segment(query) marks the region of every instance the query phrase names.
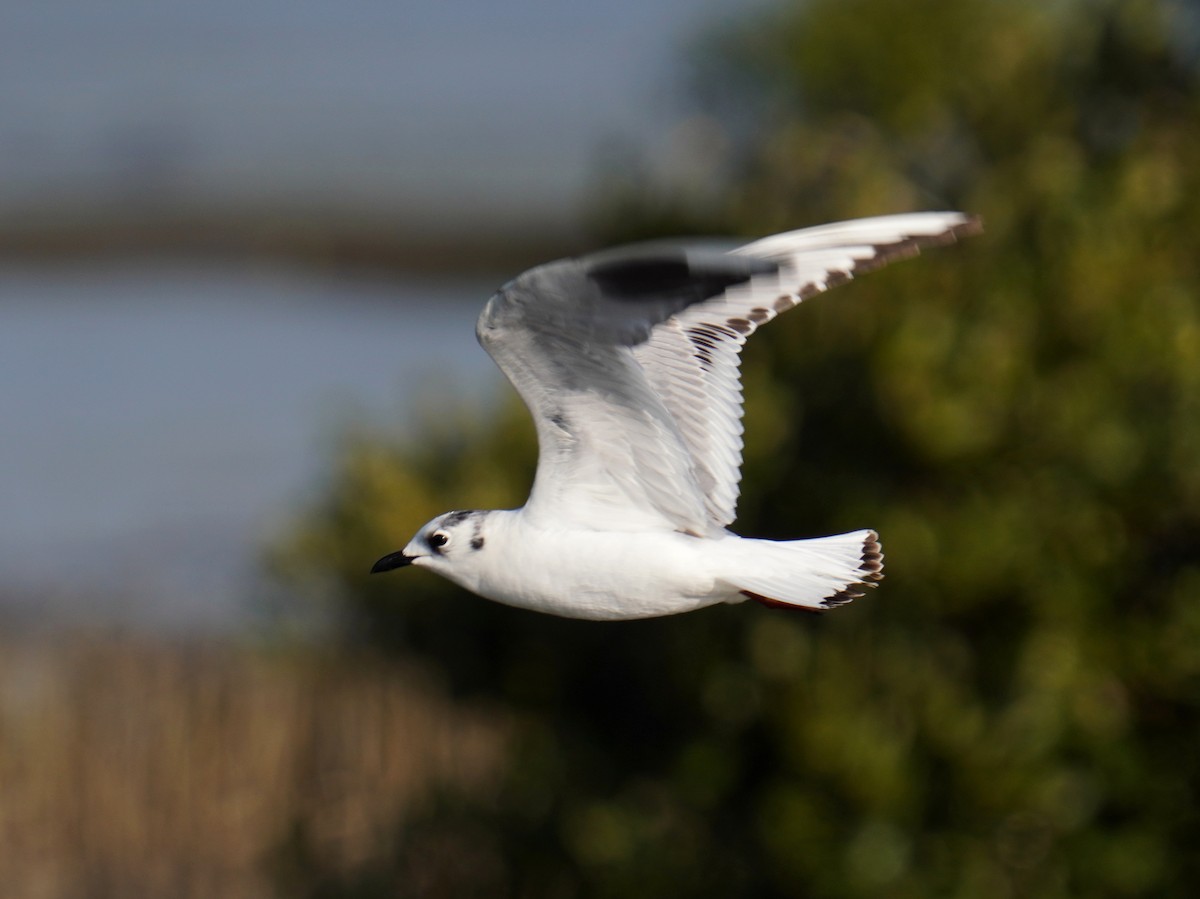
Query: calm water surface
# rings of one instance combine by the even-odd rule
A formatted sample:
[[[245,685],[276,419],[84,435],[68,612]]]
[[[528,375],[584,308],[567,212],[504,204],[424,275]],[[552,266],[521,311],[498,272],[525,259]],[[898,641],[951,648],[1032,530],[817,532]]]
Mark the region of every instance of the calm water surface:
[[[474,318],[499,279],[421,280],[343,280],[275,270],[165,263],[131,263],[0,270],[0,611],[44,621],[120,622],[184,628],[236,626],[246,616],[247,587],[261,543],[303,499],[325,469],[338,429],[354,421],[412,423],[412,410],[438,396],[474,410],[500,389],[501,378],[474,339]]]

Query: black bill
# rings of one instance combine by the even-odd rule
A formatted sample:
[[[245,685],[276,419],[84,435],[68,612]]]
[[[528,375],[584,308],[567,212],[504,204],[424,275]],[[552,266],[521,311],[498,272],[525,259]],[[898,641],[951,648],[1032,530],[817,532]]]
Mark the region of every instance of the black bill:
[[[413,562],[414,558],[405,555],[403,551],[398,551],[383,557],[376,562],[372,568],[370,573],[374,574],[388,571],[407,566]]]

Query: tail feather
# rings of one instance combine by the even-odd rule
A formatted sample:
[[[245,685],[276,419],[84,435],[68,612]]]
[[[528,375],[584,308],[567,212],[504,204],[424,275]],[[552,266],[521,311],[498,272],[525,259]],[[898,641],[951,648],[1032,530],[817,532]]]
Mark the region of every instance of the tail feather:
[[[883,577],[883,555],[877,534],[869,529],[845,534],[812,539],[782,542],[744,539],[737,542],[735,565],[738,572],[722,579],[740,595],[768,606],[811,611],[824,611],[860,597]]]

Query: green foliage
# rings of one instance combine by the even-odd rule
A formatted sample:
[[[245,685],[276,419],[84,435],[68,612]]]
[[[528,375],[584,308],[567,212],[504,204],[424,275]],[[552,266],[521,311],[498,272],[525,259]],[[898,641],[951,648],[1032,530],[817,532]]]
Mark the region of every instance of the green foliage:
[[[348,451],[320,507],[300,526],[291,552],[358,613],[372,639],[437,665],[463,694],[502,704],[516,715],[519,750],[493,796],[452,798],[401,840],[396,870],[408,870],[429,839],[491,858],[486,885],[443,864],[428,893],[454,895],[458,883],[491,895],[929,897],[1188,895],[1199,878],[1200,538],[1200,90],[1186,6],[1146,0],[1035,2],[1031,0],[816,0],[779,7],[705,43],[699,86],[729,137],[720,197],[701,210],[648,184],[614,185],[600,218],[617,237],[654,230],[645,222],[712,222],[725,232],[762,233],[845,217],[922,208],[963,208],[983,215],[988,232],[971,243],[896,266],[809,303],[756,336],[746,356],[748,442],[740,532],[781,538],[876,526],[888,554],[888,580],[864,600],[819,620],[742,605],[652,622],[589,625],[491,606],[418,572],[369,584],[362,571],[438,510],[521,503],[533,462],[532,430],[514,401],[483,433],[449,426],[414,446],[362,441]]]

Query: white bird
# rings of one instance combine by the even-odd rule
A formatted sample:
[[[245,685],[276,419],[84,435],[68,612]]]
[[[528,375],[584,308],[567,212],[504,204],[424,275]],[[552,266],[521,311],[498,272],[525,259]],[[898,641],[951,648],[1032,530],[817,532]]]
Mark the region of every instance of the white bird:
[[[372,573],[413,565],[428,569],[486,598],[522,608],[583,619],[628,619],[659,616],[752,599],[769,606],[822,611],[854,599],[883,576],[880,542],[872,529],[793,542],[743,538],[726,529],[735,518],[743,445],[739,353],[755,329],[810,297],[871,269],[977,231],[978,220],[953,211],[869,218],[792,231],[730,249],[717,244],[652,242],[543,264],[508,282],[489,300],[477,323],[477,338],[518,391],[535,419],[540,455],[530,498],[520,510],[452,511],[427,522],[403,550],[379,559]]]

